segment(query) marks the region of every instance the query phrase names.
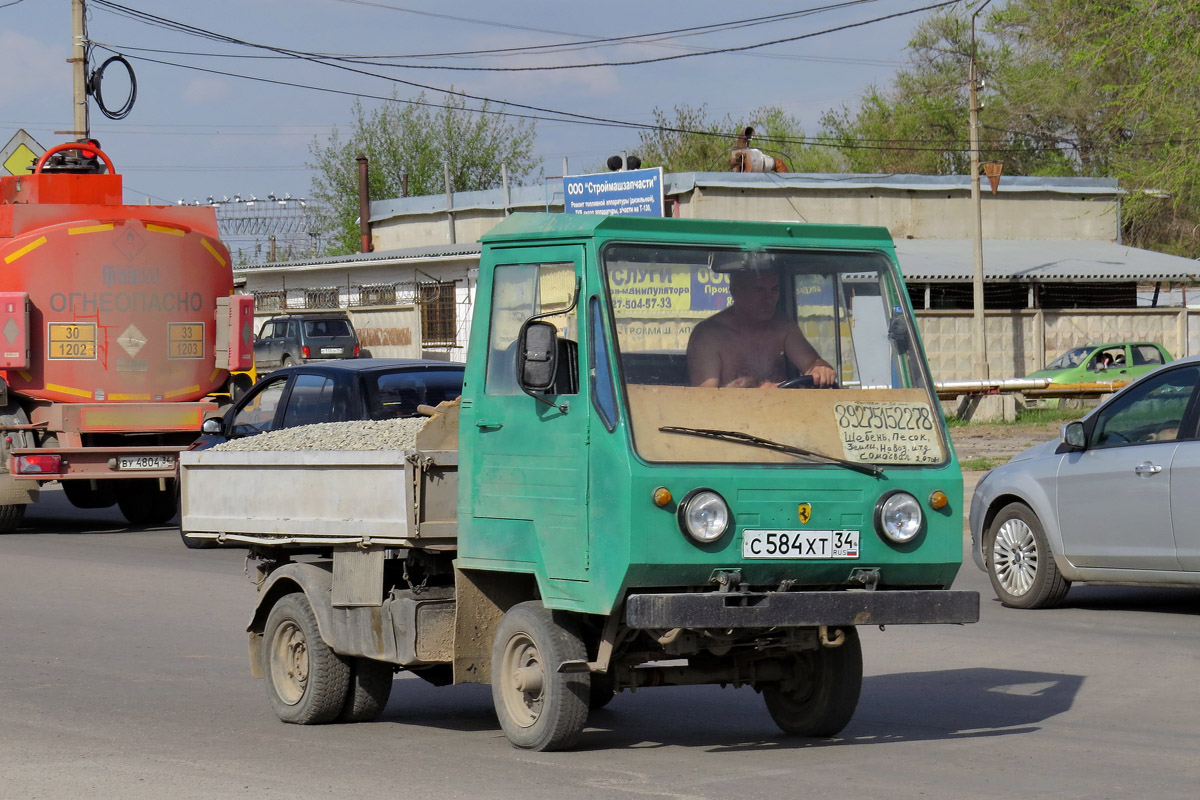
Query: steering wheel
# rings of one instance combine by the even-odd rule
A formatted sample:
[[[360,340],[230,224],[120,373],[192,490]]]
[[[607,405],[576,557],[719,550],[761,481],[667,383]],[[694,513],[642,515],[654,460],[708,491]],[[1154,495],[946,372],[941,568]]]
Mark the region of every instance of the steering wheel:
[[[802,375],[797,377],[783,382],[777,385],[777,388],[786,389],[790,389],[803,388],[807,389],[816,388],[839,388],[836,382],[827,386],[821,387],[816,385],[814,379],[811,375]]]

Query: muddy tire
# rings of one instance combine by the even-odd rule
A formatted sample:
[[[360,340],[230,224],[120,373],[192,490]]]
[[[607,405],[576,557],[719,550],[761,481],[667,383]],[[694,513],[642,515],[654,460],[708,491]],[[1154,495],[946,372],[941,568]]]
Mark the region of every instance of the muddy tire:
[[[828,739],[840,733],[850,721],[858,704],[862,683],[862,652],[857,630],[853,627],[840,628],[846,639],[837,647],[822,647],[793,654],[795,672],[793,678],[763,688],[764,701],[773,720],[787,735]]]
[[[517,604],[506,613],[498,626],[492,650],[492,693],[495,709],[505,735],[515,747],[537,751],[563,750],[574,745],[586,722],[590,689],[590,675],[586,673],[563,673],[558,671],[559,665],[568,660],[586,660],[586,649],[577,628],[567,614],[549,611],[538,601]]]
[[[345,703],[338,717],[339,722],[353,723],[374,721],[380,716],[387,704],[392,688],[395,670],[391,664],[361,657],[350,659],[350,671],[349,686]]]
[[[269,703],[281,721],[293,724],[321,724],[335,721],[346,706],[350,683],[351,665],[328,647],[321,638],[313,610],[304,594],[298,592],[283,596],[271,610],[264,629],[262,661]]]

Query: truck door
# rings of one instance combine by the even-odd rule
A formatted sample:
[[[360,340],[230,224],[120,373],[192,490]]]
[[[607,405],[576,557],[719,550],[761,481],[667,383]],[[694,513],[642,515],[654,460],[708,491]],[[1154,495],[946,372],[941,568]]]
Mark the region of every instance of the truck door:
[[[581,317],[576,298],[585,253],[580,245],[503,250],[494,269],[484,390],[470,423],[477,427],[473,516],[481,536],[476,543],[489,552],[470,555],[522,561],[542,560],[549,578],[585,580],[588,567],[587,493],[588,477],[587,441],[589,410],[580,382],[580,355],[586,352],[580,339]],[[526,394],[518,385],[516,367],[517,339],[521,326],[531,315],[562,311],[547,318],[557,329],[560,364],[554,389],[540,399]]]

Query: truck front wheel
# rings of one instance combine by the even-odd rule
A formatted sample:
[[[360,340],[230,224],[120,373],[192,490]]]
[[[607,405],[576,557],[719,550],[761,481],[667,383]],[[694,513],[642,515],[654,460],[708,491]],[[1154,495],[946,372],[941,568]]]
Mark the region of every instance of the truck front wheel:
[[[566,661],[587,660],[586,649],[577,628],[566,613],[548,611],[540,602],[532,601],[516,605],[506,613],[498,626],[492,650],[492,693],[495,709],[505,735],[515,747],[537,751],[560,750],[572,747],[587,720],[591,676],[586,672],[559,673],[559,666]]]
[[[263,637],[263,661],[268,698],[274,711],[283,722],[296,724],[321,724],[335,720],[346,705],[350,681],[350,665],[321,640],[314,613],[304,594],[297,592],[283,596],[275,605],[268,616]]]
[[[858,704],[862,682],[862,655],[860,641],[855,627],[840,628],[845,637],[838,647],[822,647],[793,654],[795,672],[791,679],[763,688],[763,696],[771,717],[786,734],[797,736],[824,738],[836,736],[849,722]]]

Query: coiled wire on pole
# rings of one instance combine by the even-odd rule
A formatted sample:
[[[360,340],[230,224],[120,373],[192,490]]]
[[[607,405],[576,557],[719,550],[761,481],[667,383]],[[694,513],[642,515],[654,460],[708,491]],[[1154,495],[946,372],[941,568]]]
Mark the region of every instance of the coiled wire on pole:
[[[106,59],[90,76],[88,88],[89,92],[95,99],[98,107],[105,117],[114,120],[124,119],[132,111],[137,95],[137,80],[131,65],[122,55],[117,54]],[[115,110],[110,110],[104,103],[101,86],[104,72],[107,67],[114,62],[119,63],[125,67],[130,81],[130,89],[128,98],[122,106]]]

